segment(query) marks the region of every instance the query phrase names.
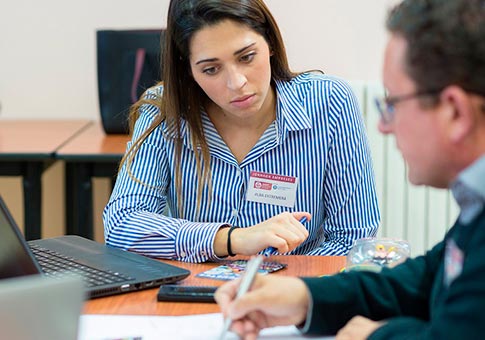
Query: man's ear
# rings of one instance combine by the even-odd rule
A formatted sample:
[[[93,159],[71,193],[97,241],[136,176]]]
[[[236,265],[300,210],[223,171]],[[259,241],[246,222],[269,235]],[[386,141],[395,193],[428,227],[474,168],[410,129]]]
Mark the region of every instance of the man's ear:
[[[447,119],[450,140],[454,143],[458,143],[465,139],[469,135],[473,128],[475,119],[475,109],[469,93],[468,93],[460,87],[453,85],[445,88],[442,92],[440,96],[441,105],[444,105],[445,110],[442,114],[447,115],[443,118]]]

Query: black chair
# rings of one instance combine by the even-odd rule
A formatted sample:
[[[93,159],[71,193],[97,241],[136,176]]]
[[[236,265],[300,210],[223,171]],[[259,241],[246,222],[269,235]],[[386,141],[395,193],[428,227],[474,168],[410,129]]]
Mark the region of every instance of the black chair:
[[[161,44],[164,40],[164,30],[159,29],[155,30],[97,30],[97,63],[99,103],[101,118],[104,130],[108,134],[128,134],[128,114],[130,106],[136,101],[145,90],[158,82],[161,77]]]

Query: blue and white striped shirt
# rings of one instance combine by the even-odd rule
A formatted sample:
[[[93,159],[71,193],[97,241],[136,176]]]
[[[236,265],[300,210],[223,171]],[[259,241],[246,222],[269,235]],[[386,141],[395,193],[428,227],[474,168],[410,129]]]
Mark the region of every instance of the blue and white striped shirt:
[[[345,255],[357,238],[375,236],[380,219],[372,163],[364,125],[356,99],[350,87],[340,79],[320,74],[307,74],[297,76],[289,82],[276,81],[277,104],[276,118],[242,162],[238,162],[221,138],[207,115],[202,111],[203,126],[210,150],[212,187],[210,204],[207,195],[203,197],[201,208],[197,211],[197,188],[196,163],[187,125],[182,124],[183,145],[181,159],[182,188],[184,219],[180,218],[177,211],[178,199],[174,184],[175,168],[175,144],[173,138],[167,137],[165,121],[145,140],[134,159],[130,170],[144,185],[130,178],[124,165],[119,173],[114,190],[103,214],[106,244],[154,257],[191,262],[201,262],[217,259],[213,246],[215,235],[221,226],[229,224],[244,227],[255,225],[285,211],[306,211],[312,214],[312,219],[305,224],[310,233],[308,239],[288,254],[327,255]],[[245,198],[251,171],[298,177],[295,207],[291,208],[249,201]],[[145,104],[140,110],[140,116],[136,123],[133,140],[137,139],[159,113],[159,108]],[[172,218],[163,214],[168,203]],[[159,94],[163,89],[159,87],[151,89]]]

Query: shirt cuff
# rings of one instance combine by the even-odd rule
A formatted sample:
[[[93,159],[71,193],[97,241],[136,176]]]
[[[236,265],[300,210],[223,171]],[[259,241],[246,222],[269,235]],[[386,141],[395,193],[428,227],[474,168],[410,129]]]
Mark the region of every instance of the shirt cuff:
[[[227,223],[198,223],[188,222],[179,228],[176,238],[177,241],[175,247],[176,256],[182,261],[189,262],[205,262],[209,260],[217,260],[222,259],[216,255],[214,249],[214,243],[215,237],[220,228],[227,225]]]
[[[309,330],[311,322],[313,311],[313,298],[310,293],[309,296],[309,303],[306,318],[301,324],[297,325],[298,330],[303,333],[307,333]]]

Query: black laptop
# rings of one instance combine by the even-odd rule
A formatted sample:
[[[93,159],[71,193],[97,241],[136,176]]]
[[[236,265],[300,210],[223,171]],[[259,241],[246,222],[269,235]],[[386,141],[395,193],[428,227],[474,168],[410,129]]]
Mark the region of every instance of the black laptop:
[[[189,275],[190,271],[143,256],[111,247],[77,236],[65,236],[26,242],[1,197],[0,198],[0,279],[42,273],[47,276],[56,277],[71,275],[77,275],[82,277],[88,298],[93,298],[123,293],[142,289],[158,287],[162,284],[171,283],[184,279]]]

